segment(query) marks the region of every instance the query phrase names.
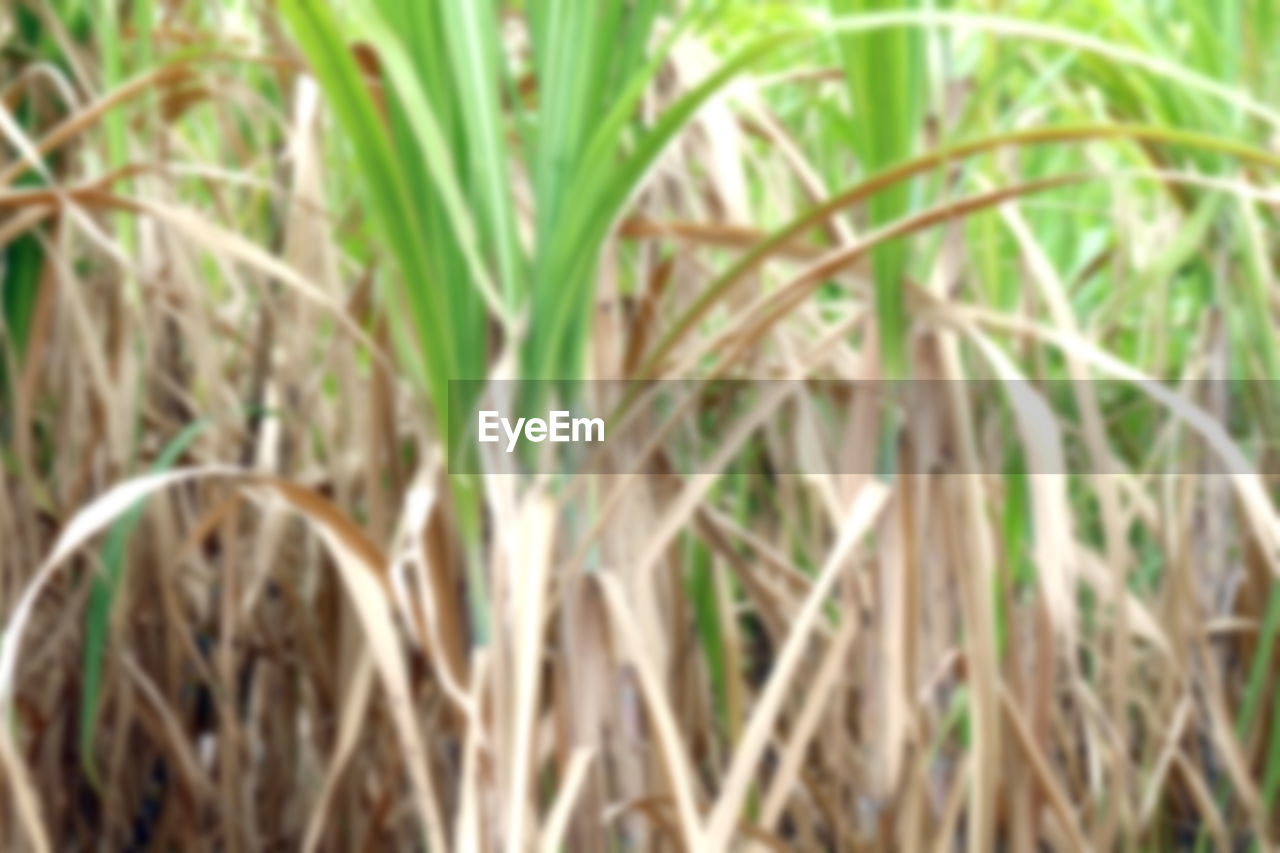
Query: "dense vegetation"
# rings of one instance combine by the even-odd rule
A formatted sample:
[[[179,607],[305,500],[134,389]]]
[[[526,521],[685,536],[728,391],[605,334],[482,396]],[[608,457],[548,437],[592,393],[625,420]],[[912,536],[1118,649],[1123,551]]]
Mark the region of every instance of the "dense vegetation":
[[[1280,843],[1279,436],[1280,8],[1268,0],[921,1],[397,0],[9,0],[0,11],[0,675],[0,845],[7,849],[954,849],[1235,849]],[[443,437],[470,400],[448,406],[451,379],[930,380],[934,397],[908,419],[854,404],[836,442],[814,440],[815,407],[780,383],[728,417],[700,421],[707,458],[635,477],[485,477],[448,469]]]

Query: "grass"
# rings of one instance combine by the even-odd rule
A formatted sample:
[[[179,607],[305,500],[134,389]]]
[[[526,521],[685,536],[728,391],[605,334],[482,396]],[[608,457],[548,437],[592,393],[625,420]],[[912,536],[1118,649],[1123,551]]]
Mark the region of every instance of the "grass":
[[[736,849],[1270,849],[1280,836],[1278,456],[1276,196],[1280,13],[1261,0],[686,3],[611,0],[114,3],[20,0],[0,16],[0,371],[0,843],[7,849],[119,848]],[[631,428],[655,449],[649,476],[515,478],[448,470],[445,443],[470,410],[454,379],[514,379],[532,396],[598,393],[581,379],[678,380],[716,405],[658,411],[641,392],[611,398],[611,429]],[[815,396],[823,379],[938,381],[936,399],[909,417]],[[812,379],[811,384],[761,383],[733,402],[718,379]]]

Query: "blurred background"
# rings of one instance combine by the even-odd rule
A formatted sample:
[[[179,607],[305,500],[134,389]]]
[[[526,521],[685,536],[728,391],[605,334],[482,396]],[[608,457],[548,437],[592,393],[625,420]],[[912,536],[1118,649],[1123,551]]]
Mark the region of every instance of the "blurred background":
[[[521,0],[6,0],[0,19],[0,843],[9,850],[287,849],[574,850],[1266,849],[1280,840],[1279,487],[1280,246],[1280,8],[1267,0]],[[748,402],[680,421],[681,436],[705,451],[695,469],[663,454],[661,423],[628,422],[657,441],[644,476],[487,476],[449,463],[448,438],[491,381],[653,380],[728,380],[931,381],[938,390],[911,416],[848,400],[834,434],[800,381],[760,384]],[[615,398],[617,419],[651,411]]]

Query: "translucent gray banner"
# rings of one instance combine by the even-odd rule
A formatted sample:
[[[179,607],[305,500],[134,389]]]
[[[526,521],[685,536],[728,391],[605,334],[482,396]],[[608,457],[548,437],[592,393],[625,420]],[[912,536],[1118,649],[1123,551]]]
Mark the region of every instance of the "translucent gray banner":
[[[469,381],[451,382],[447,429],[449,471],[460,474],[545,474],[578,475],[739,473],[760,475],[981,473],[1078,474],[1280,474],[1280,381],[1206,380],[1183,382],[936,380],[868,381],[849,380]]]

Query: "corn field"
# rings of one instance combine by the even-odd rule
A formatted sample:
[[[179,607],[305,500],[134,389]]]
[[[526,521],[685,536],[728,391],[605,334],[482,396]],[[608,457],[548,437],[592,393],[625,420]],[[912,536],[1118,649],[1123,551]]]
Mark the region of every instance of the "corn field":
[[[1253,0],[1,0],[0,22],[0,850],[415,850],[448,851],[1273,850],[1280,834],[1280,5]],[[458,447],[478,404],[505,387],[534,407],[601,396],[627,454],[590,471]],[[689,390],[693,415],[650,405],[639,389]],[[846,390],[923,388],[906,410]]]

